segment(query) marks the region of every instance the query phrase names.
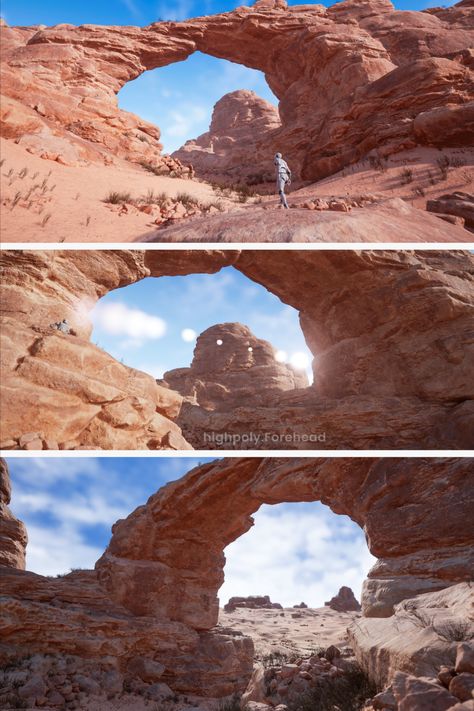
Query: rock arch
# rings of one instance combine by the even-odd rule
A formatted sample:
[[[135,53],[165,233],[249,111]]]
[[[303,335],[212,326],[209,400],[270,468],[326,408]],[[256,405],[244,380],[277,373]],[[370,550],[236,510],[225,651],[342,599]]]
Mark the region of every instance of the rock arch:
[[[43,437],[108,448],[160,447],[149,423],[157,416],[175,419],[180,408],[181,396],[158,386],[152,377],[125,367],[88,341],[91,329],[88,313],[99,296],[148,276],[180,275],[201,272],[212,273],[230,264],[298,310],[305,339],[316,359],[314,384],[294,397],[281,395],[273,408],[249,409],[200,421],[200,425],[214,431],[247,431],[254,422],[279,432],[327,429],[329,447],[468,447],[470,441],[472,349],[468,340],[474,296],[470,270],[474,258],[469,252],[319,251],[186,250],[182,251],[6,251],[2,252],[4,431],[4,440],[43,428]],[[74,339],[51,333],[48,324],[66,317],[79,336]],[[117,411],[119,402],[134,419],[132,423]],[[69,420],[57,413],[62,404],[63,412],[75,413]],[[54,428],[67,428],[55,437]],[[120,384],[120,392],[106,390]],[[132,399],[130,413],[124,405]]]
[[[280,101],[281,128],[265,137],[270,152],[277,146],[289,154],[304,180],[315,180],[332,173],[377,148],[390,154],[419,143],[434,145],[470,145],[472,126],[472,82],[468,67],[472,14],[465,0],[452,8],[399,13],[388,0],[374,0],[364,3],[347,0],[329,8],[314,6],[241,7],[232,12],[174,23],[156,23],[144,28],[59,25],[51,28],[5,29],[7,48],[4,85],[6,95],[32,107],[31,120],[59,123],[75,134],[135,160],[147,153],[142,143],[120,136],[120,131],[137,129],[157,140],[160,134],[154,126],[118,110],[115,95],[124,84],[145,71],[183,60],[197,50],[263,71],[270,87]],[[459,134],[459,123],[467,128]]]
[[[473,476],[472,459],[464,458],[229,458],[196,467],[176,482],[167,484],[126,518],[115,523],[110,544],[93,571],[74,572],[62,578],[49,579],[10,567],[0,567],[2,586],[0,625],[0,660],[5,661],[24,653],[75,654],[90,660],[109,655],[123,672],[135,656],[154,658],[166,666],[165,678],[174,690],[213,696],[244,690],[252,672],[253,642],[217,624],[217,592],[223,578],[224,548],[252,526],[252,514],[264,503],[320,500],[337,513],[347,514],[364,529],[370,551],[379,558],[364,587],[363,617],[389,618],[396,603],[415,595],[443,589],[469,580],[472,574],[472,506]]]

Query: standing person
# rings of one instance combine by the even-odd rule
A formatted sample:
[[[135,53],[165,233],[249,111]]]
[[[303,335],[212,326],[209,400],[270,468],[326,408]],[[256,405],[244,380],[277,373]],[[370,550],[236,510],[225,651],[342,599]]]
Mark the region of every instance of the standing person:
[[[282,157],[282,153],[276,153],[274,161],[276,168],[276,173],[277,189],[280,196],[280,203],[285,209],[289,209],[285,194],[285,187],[291,185],[291,171],[287,163]]]

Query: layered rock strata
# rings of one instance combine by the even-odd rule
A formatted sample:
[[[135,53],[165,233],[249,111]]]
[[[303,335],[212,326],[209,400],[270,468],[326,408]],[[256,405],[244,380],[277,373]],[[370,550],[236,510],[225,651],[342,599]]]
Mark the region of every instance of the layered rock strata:
[[[159,130],[153,125],[118,109],[116,95],[126,83],[151,70],[184,60],[196,51],[261,70],[278,101],[281,127],[265,132],[266,153],[271,158],[276,149],[291,156],[295,171],[305,180],[315,180],[331,174],[376,149],[384,156],[417,145],[471,145],[473,132],[473,109],[472,52],[473,13],[470,0],[463,0],[450,8],[432,8],[423,12],[398,12],[388,0],[346,1],[329,7],[309,5],[285,7],[284,3],[258,3],[253,7],[241,7],[231,12],[178,22],[158,22],[144,28],[88,25],[20,28],[2,27],[4,54],[2,73],[4,134],[31,150],[67,162],[82,160],[109,160],[116,154],[131,160],[160,163]]]
[[[17,448],[21,438],[48,446],[134,449],[187,447],[179,427],[194,447],[219,448],[226,433],[230,436],[224,448],[447,448],[470,448],[473,433],[472,368],[473,256],[468,252],[319,251],[309,252],[254,251],[16,251],[2,251],[2,444]],[[279,383],[264,404],[226,401],[226,407],[210,411],[189,402],[180,414],[182,396],[148,375],[122,365],[89,341],[91,330],[90,311],[99,298],[111,290],[131,284],[147,276],[166,276],[215,272],[230,264],[298,310],[306,342],[313,355],[314,382],[310,387],[285,390]],[[47,325],[67,318],[76,336],[53,332]]]
[[[212,696],[244,691],[252,672],[253,642],[229,629],[218,626],[218,591],[224,579],[225,547],[252,527],[253,515],[263,503],[322,501],[338,513],[348,515],[364,529],[370,551],[380,559],[370,573],[362,598],[363,616],[353,634],[358,655],[373,676],[388,679],[393,670],[406,668],[398,660],[393,634],[386,634],[404,613],[412,630],[421,617],[414,614],[420,606],[440,616],[437,624],[467,605],[472,591],[467,583],[472,569],[472,526],[469,514],[473,503],[465,493],[474,490],[472,459],[268,459],[242,458],[217,461],[197,467],[177,481],[170,482],[126,518],[114,524],[110,544],[92,571],[81,571],[53,579],[1,565],[0,662],[7,663],[27,654],[77,654],[85,659],[108,660],[120,674],[148,659],[163,666],[162,678],[173,690]],[[410,659],[420,659],[420,674],[427,657],[417,637]],[[402,601],[415,595],[418,602],[406,606]]]

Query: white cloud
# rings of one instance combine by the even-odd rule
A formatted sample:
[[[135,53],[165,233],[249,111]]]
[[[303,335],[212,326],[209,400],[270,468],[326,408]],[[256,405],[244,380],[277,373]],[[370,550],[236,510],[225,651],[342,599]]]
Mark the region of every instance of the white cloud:
[[[162,20],[173,21],[180,21],[190,17],[194,3],[193,0],[175,0],[172,4],[167,2],[159,2],[157,6],[157,14]]]
[[[85,543],[77,530],[71,527],[63,526],[59,528],[50,529],[33,525],[28,527],[29,542],[27,547],[26,564],[27,570],[43,575],[56,575],[69,572],[71,568],[82,568],[91,569],[102,553],[101,549]]]
[[[48,457],[42,458],[31,458],[26,459],[18,458],[12,458],[9,462],[9,466],[12,473],[12,477],[23,482],[31,484],[31,481],[39,482],[44,486],[48,486],[57,482],[70,482],[79,479],[83,479],[90,476],[97,476],[100,472],[100,467],[98,461],[92,458],[65,458],[63,459]],[[15,501],[17,491],[16,487],[13,487],[13,500]]]
[[[225,582],[218,594],[222,605],[232,596],[269,594],[272,601],[291,606],[303,601],[313,608],[321,606],[336,593],[342,585],[349,585],[360,600],[362,581],[375,560],[368,550],[363,534],[358,527],[345,517],[339,516],[319,506],[315,513],[308,504],[288,507],[282,506],[275,507],[263,506],[255,516],[255,526],[226,549]]]
[[[92,320],[95,327],[100,327],[107,333],[113,335],[124,335],[136,341],[153,340],[161,338],[166,332],[166,322],[162,319],[156,316],[148,314],[139,309],[132,308],[121,302],[105,303],[99,302],[92,313]]]

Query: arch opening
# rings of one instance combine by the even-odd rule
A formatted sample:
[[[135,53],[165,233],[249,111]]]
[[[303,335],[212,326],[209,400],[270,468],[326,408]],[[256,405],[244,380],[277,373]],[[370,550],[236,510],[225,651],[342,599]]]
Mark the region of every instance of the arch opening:
[[[336,514],[326,505],[318,501],[297,503],[263,504],[253,516],[254,524],[251,529],[228,546],[224,551],[226,558],[224,582],[218,593],[221,607],[232,597],[262,596],[267,594],[273,603],[279,603],[285,608],[291,608],[303,602],[310,608],[320,608],[335,595],[342,586],[350,587],[359,601],[361,597],[362,584],[377,559],[369,552],[363,530],[346,515]]]
[[[215,274],[189,274],[185,276],[173,276],[149,277],[121,288],[110,291],[97,302],[91,313],[93,328],[91,340],[125,365],[141,370],[161,380],[169,370],[192,367],[193,357],[199,355],[198,334],[210,333],[204,356],[209,362],[209,373],[224,367],[234,371],[241,371],[243,377],[250,376],[263,366],[287,366],[301,376],[296,382],[303,387],[306,380],[312,382],[311,353],[306,344],[296,309],[284,303],[274,294],[229,265]],[[270,342],[272,348],[266,348],[263,355],[258,352],[260,339]],[[230,347],[229,359],[223,361],[221,355]],[[221,331],[212,334],[218,323],[222,325]],[[244,328],[231,328],[241,323]]]
[[[215,57],[197,50],[186,59],[154,69],[149,70],[126,83],[117,94],[119,108],[133,113],[159,127],[161,135],[160,140],[165,154],[170,154],[182,147],[189,140],[193,140],[209,131],[214,107],[216,103],[229,93],[243,90],[254,92],[258,98],[262,99],[277,107],[278,99],[269,86],[262,72],[228,60]]]

